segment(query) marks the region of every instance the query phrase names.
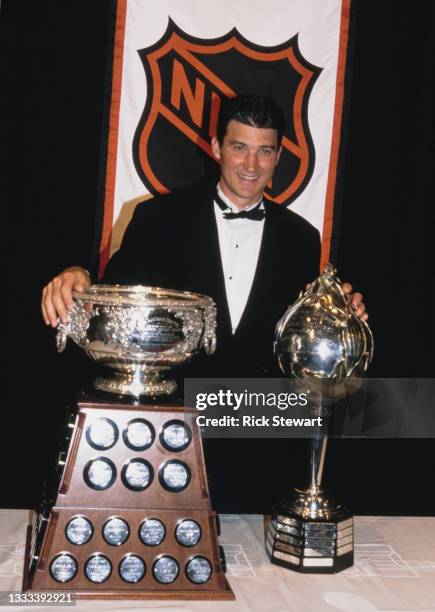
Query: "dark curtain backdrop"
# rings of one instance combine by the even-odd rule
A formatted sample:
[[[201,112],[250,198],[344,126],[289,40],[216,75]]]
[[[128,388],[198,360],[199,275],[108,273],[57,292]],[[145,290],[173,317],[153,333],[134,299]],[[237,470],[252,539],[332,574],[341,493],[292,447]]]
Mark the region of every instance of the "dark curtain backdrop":
[[[90,262],[93,251],[106,70],[113,11],[111,1],[75,2],[3,0],[1,11],[1,89],[4,95],[1,172],[7,183],[3,189],[2,210],[9,220],[3,235],[7,246],[2,268],[3,285],[9,310],[2,320],[3,352],[6,362],[2,412],[0,507],[33,507],[38,501],[44,474],[50,464],[74,381],[92,375],[86,362],[71,347],[62,357],[55,353],[54,333],[41,322],[39,306],[41,288],[56,272],[76,262]],[[435,154],[434,129],[434,4],[431,0],[402,3],[361,0],[354,7],[356,22],[353,44],[352,90],[343,160],[342,209],[337,254],[340,275],[364,293],[376,339],[376,357],[370,373],[374,376],[427,377],[434,373],[433,229]],[[433,479],[435,443],[432,439],[416,440],[337,440],[331,444],[327,459],[327,486],[357,514],[435,514]]]

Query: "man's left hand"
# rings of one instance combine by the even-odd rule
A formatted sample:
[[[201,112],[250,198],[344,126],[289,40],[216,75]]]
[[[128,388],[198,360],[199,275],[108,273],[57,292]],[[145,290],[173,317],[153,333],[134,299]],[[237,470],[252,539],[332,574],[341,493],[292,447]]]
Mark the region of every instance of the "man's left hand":
[[[369,319],[367,314],[365,305],[362,300],[363,300],[363,295],[358,292],[352,293],[352,285],[348,282],[344,282],[341,287],[348,301],[355,310],[355,314],[365,320]]]

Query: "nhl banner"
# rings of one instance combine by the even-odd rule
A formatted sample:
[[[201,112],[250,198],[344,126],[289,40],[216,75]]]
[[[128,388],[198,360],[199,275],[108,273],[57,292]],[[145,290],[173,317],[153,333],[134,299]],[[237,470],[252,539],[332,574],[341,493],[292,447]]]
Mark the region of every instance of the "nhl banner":
[[[351,0],[271,0],[267,3],[257,0],[186,1],[170,0],[117,0],[117,6],[111,93],[104,177],[104,196],[100,248],[100,273],[111,254],[118,249],[125,229],[138,202],[190,185],[208,176],[218,176],[218,167],[211,150],[211,139],[215,134],[217,117],[222,98],[242,93],[262,94],[275,98],[287,118],[280,162],[264,196],[280,205],[289,206],[319,229],[322,236],[322,262],[327,261],[330,251],[342,125]]]

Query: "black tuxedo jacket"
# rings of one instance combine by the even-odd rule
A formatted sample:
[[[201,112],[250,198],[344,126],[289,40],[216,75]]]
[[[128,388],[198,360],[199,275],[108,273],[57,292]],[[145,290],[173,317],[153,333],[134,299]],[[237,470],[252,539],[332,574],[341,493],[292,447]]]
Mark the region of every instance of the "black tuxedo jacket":
[[[263,376],[274,372],[273,343],[274,330],[278,320],[308,282],[312,281],[319,273],[320,243],[318,231],[302,218],[284,207],[265,201],[265,225],[253,285],[242,317],[234,335],[232,333],[213,204],[215,185],[199,185],[183,191],[158,197],[138,205],[127,229],[120,250],[110,259],[102,282],[126,284],[141,284],[197,292],[211,296],[216,302],[218,315],[217,338],[217,351],[213,357],[196,358],[192,363],[189,375],[240,376]]]
[[[265,202],[265,224],[255,276],[245,310],[234,336],[231,329],[213,202],[215,187],[201,185],[181,192],[155,198],[139,204],[127,229],[120,249],[108,263],[102,282],[126,284],[141,284],[197,292],[211,296],[216,302],[218,314],[217,349],[214,356],[198,355],[185,369],[178,372],[181,381],[183,376],[256,377],[274,373],[273,343],[274,331],[277,321],[306,285],[318,275],[320,254],[319,234],[307,221],[283,207]],[[273,503],[289,486],[287,473],[290,463],[293,467],[294,484],[304,484],[305,474],[299,478],[297,474],[307,463],[297,459],[305,451],[301,446],[302,440],[270,439],[205,439],[204,446],[210,488],[214,509],[223,512],[270,512]]]

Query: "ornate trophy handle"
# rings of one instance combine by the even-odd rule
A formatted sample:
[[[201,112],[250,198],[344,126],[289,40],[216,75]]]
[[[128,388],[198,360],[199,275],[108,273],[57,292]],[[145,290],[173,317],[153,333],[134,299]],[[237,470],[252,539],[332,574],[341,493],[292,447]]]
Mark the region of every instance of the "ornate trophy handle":
[[[204,317],[204,331],[202,343],[202,346],[207,354],[210,355],[214,353],[216,349],[216,307],[213,303],[206,307],[205,306]]]
[[[83,348],[87,347],[88,341],[86,334],[89,326],[89,317],[82,305],[79,305],[75,300],[72,309],[68,312],[67,319],[67,323],[64,323],[58,319],[58,324],[57,328],[56,341],[57,351],[61,354],[65,349],[68,337],[72,338],[77,344]]]
[[[65,350],[68,337],[68,328],[69,324],[64,324],[58,318],[57,323],[56,343],[57,353],[61,353]]]
[[[216,349],[216,336],[214,335],[210,337],[204,337],[203,343],[203,347],[206,353],[206,354],[210,355],[214,353]]]

